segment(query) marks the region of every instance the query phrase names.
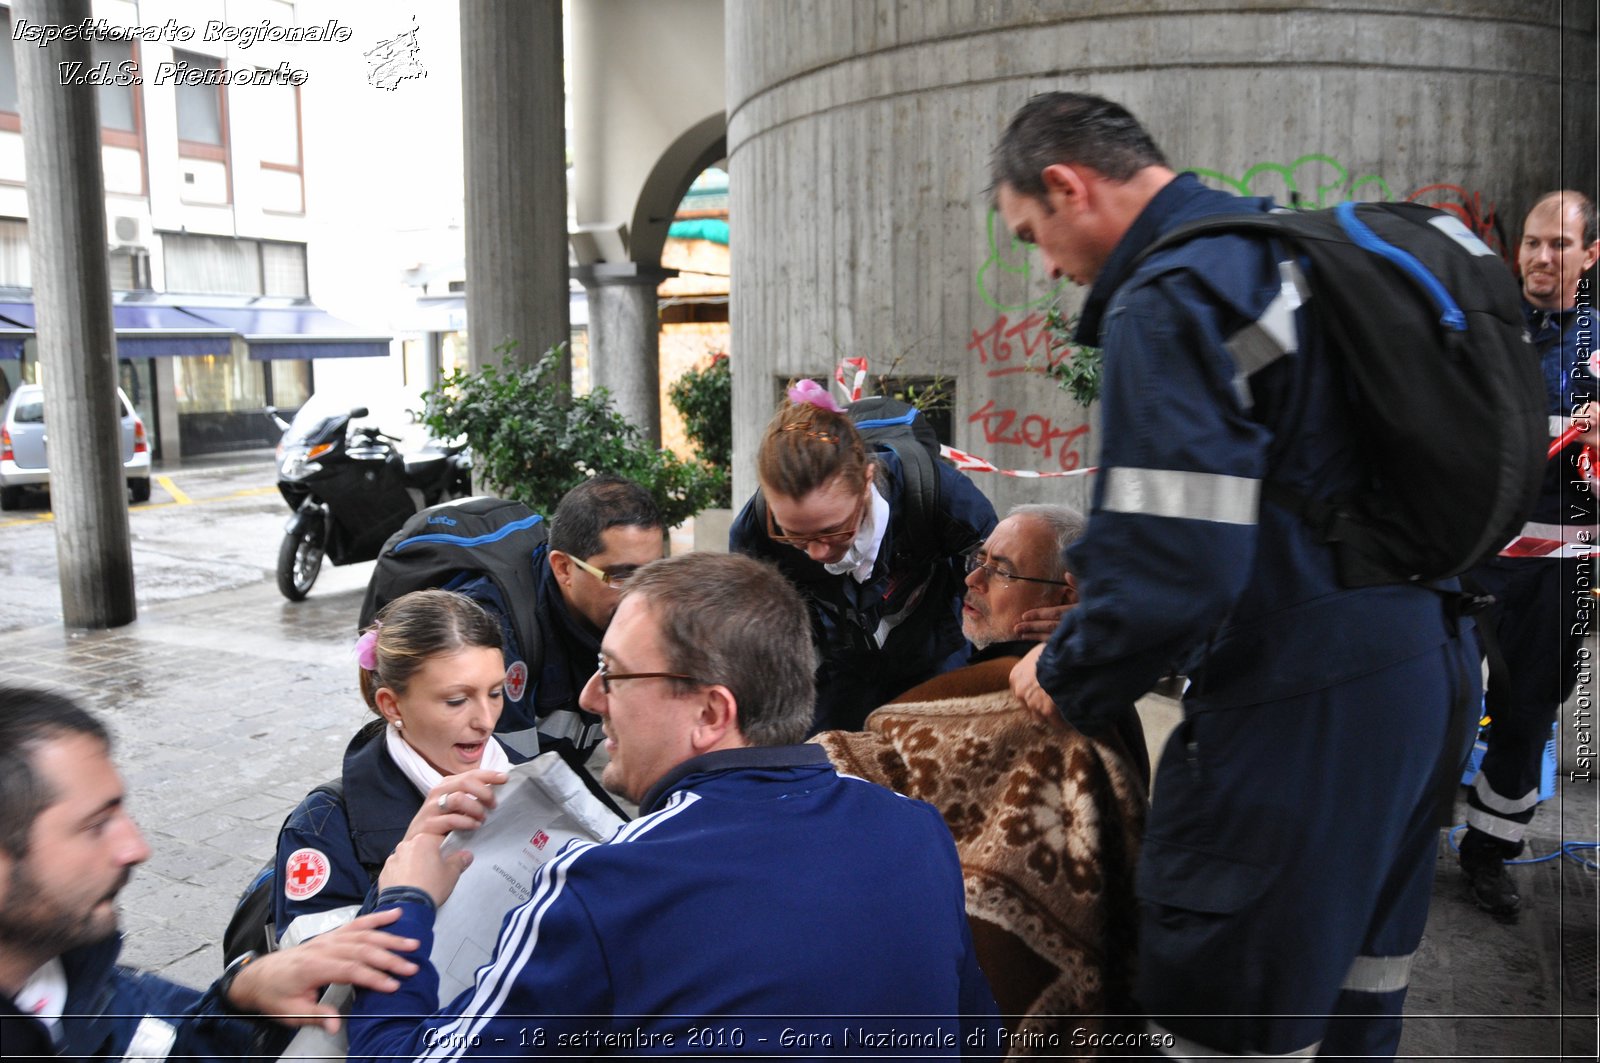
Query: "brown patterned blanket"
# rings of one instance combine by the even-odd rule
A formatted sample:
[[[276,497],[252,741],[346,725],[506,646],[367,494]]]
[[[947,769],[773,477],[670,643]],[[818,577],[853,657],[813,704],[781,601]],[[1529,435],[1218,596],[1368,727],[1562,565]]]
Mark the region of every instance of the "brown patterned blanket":
[[[1133,875],[1146,804],[1145,791],[1118,737],[1102,741],[1036,724],[1007,690],[927,702],[884,706],[867,718],[865,732],[824,732],[816,737],[840,771],[874,781],[939,808],[954,837],[964,872],[967,909],[977,953],[1006,1021],[1008,1055],[1094,1056],[1083,1035],[1133,1029],[1130,1016],[1136,918]]]

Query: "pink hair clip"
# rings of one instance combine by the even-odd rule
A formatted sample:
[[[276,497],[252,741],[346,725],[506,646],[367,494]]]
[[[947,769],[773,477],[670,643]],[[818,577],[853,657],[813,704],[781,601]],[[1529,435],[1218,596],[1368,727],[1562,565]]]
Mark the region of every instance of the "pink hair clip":
[[[802,379],[787,390],[787,397],[797,405],[809,404],[836,413],[844,413],[842,409],[823,386],[811,379]]]
[[[355,654],[358,665],[368,671],[375,671],[377,667],[377,649],[378,631],[375,627],[361,635],[355,645]]]

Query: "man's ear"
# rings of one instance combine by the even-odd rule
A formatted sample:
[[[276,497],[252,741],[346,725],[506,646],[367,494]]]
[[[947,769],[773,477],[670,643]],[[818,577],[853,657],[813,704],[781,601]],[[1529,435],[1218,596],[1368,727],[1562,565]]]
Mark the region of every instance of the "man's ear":
[[[739,724],[737,704],[733,694],[726,686],[718,684],[704,688],[705,698],[695,717],[691,739],[697,753],[744,744]]]
[[[1065,572],[1062,577],[1066,582],[1066,586],[1062,587],[1060,604],[1076,606],[1079,602],[1079,596],[1075,578],[1071,572]]]
[[[573,566],[570,558],[563,552],[551,550],[548,554],[548,558],[552,571],[563,590],[569,588],[573,575]]]
[[[1082,173],[1074,166],[1064,163],[1057,163],[1046,167],[1040,174],[1045,188],[1045,204],[1053,211],[1063,203],[1080,208],[1088,199],[1088,185]]]
[[[1582,272],[1586,272],[1594,267],[1597,261],[1600,261],[1600,239],[1589,245],[1585,252],[1582,268]]]

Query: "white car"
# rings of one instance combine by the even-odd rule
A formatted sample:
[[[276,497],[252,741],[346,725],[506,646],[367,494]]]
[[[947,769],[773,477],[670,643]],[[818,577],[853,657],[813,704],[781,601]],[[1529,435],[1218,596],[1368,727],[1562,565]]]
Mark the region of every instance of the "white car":
[[[49,482],[47,454],[48,435],[44,421],[44,394],[41,384],[22,384],[15,389],[0,410],[0,510],[13,510],[20,506],[24,490],[30,487],[47,489]],[[121,452],[127,485],[134,503],[148,501],[151,494],[151,458],[145,426],[124,392],[119,387],[118,396],[121,408]]]

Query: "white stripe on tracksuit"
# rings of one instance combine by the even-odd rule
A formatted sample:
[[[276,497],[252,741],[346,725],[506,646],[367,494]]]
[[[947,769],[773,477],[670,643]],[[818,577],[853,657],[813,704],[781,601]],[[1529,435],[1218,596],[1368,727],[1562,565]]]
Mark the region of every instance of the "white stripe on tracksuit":
[[[573,843],[542,869],[536,877],[534,894],[515,910],[500,935],[491,964],[480,971],[470,1001],[457,1018],[440,1028],[434,1049],[416,1058],[415,1063],[443,1062],[457,1059],[498,1013],[517,978],[538,947],[541,920],[564,890],[568,867],[596,846],[624,843],[646,833],[692,806],[699,798],[688,791],[678,791],[661,810],[628,823],[607,843]]]

